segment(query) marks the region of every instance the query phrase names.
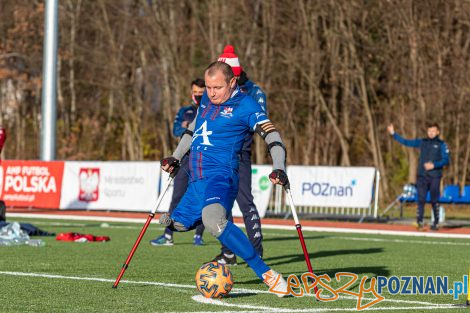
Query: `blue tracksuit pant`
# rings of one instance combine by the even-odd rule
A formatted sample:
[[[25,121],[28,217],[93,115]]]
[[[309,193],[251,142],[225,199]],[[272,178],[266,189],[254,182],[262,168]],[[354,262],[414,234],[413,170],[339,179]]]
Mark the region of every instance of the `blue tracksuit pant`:
[[[251,157],[251,151],[242,151],[239,167],[239,188],[236,200],[243,215],[245,225],[247,234],[250,241],[254,247],[258,255],[262,257],[263,255],[262,239],[263,239],[261,228],[261,220],[257,209],[253,201],[252,188]],[[222,246],[222,252],[228,254],[233,254],[230,250],[224,246]],[[233,223],[233,218],[230,210],[228,213],[228,219]]]
[[[417,181],[418,204],[417,213],[417,223],[423,223],[424,215],[424,209],[426,201],[426,197],[428,190],[430,193],[430,198],[435,219],[433,224],[437,225],[439,218],[439,211],[438,202],[440,195],[440,183],[441,177],[422,176],[418,176]]]

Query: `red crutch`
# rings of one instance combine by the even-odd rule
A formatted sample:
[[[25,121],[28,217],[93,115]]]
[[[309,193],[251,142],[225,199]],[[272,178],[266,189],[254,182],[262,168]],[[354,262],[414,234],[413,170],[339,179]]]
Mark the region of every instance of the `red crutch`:
[[[291,209],[295,224],[299,237],[304,255],[305,259],[309,272],[313,274],[313,271],[309,255],[307,249],[302,231],[300,222],[299,222],[295,207],[291,192],[289,187],[284,186]],[[314,291],[316,295],[318,291],[318,288],[315,284]]]
[[[119,275],[111,288],[117,288],[118,285],[131,260],[147,229],[155,215],[155,213],[160,205],[160,204],[170,185],[174,177],[173,173],[169,177],[166,185],[163,191],[158,198],[156,204],[149,214],[145,223],[140,233],[129,254],[124,264],[123,265]]]

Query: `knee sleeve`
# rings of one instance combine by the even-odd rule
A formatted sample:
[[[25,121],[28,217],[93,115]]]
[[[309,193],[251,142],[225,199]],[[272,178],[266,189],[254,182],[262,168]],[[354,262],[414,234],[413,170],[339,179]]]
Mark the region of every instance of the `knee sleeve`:
[[[178,231],[179,232],[185,232],[189,230],[188,228],[187,228],[181,223],[175,221],[174,220],[172,225],[174,230]]]
[[[205,227],[213,236],[218,237],[223,233],[227,224],[226,211],[222,205],[218,203],[214,203],[207,206],[203,208],[202,213],[202,217],[203,223]]]

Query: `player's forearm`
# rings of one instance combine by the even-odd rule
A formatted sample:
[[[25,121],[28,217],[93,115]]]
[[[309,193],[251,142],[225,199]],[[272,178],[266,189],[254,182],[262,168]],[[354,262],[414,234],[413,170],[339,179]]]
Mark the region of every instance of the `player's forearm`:
[[[173,153],[172,156],[177,159],[180,160],[181,160],[184,155],[186,154],[190,147],[192,140],[192,135],[191,135],[187,132],[186,132],[181,139],[177,147]]]
[[[172,156],[179,160],[181,160],[183,156],[187,153],[191,145],[192,141],[192,136],[194,128],[195,128],[196,118],[189,124],[189,125],[187,129],[185,130],[183,135],[176,149],[173,153]]]
[[[286,150],[279,133],[271,122],[268,120],[261,124],[257,124],[254,130],[258,134],[264,139],[268,146],[268,150],[271,155],[273,162],[273,170],[279,169],[285,172],[286,168]]]
[[[275,131],[270,133],[265,137],[265,141],[268,145],[268,148],[272,158],[273,162],[273,170],[278,169],[286,171],[286,150],[281,138],[279,132]]]

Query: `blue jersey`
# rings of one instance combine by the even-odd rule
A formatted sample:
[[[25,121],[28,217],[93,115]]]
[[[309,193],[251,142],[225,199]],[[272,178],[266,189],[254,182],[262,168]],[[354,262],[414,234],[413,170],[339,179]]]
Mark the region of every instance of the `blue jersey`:
[[[263,111],[267,113],[266,99],[266,95],[265,94],[259,86],[254,83],[250,80],[247,80],[240,88],[242,92],[247,94],[253,98],[260,106],[263,110]],[[245,142],[243,146],[243,151],[246,151],[251,152],[251,147],[253,140],[253,135],[254,134],[250,133],[245,137]]]
[[[215,174],[225,173],[230,176],[234,172],[238,172],[239,158],[246,136],[255,130],[256,124],[261,124],[269,121],[265,112],[259,104],[255,102],[253,98],[243,93],[238,88],[225,103],[219,105],[215,105],[211,103],[206,93],[203,95],[196,119],[196,121],[190,149],[190,170],[192,179],[203,179]]]
[[[261,107],[267,114],[266,98],[265,94],[259,86],[254,83],[250,80],[247,80],[243,86],[239,86],[242,92],[247,94],[253,98]]]
[[[185,122],[191,123],[194,119],[196,115],[197,110],[197,106],[194,104],[186,106],[185,106],[181,108],[180,109],[177,114],[173,123],[173,133],[174,137],[181,137],[186,129],[186,128],[182,127],[182,122],[187,121]]]

